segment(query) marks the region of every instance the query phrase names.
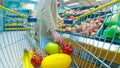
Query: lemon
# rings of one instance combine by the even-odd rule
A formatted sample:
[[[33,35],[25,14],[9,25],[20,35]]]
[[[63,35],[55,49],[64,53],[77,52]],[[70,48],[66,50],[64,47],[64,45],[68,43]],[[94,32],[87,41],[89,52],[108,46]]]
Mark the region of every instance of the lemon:
[[[49,56],[48,56],[44,58],[41,64],[41,67],[44,68],[69,68],[72,61],[71,57],[69,55],[65,54],[54,54]]]

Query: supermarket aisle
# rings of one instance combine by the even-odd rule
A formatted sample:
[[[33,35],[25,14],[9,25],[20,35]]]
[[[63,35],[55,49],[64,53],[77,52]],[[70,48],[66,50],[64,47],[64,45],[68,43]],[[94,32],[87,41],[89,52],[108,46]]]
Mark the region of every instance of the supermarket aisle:
[[[0,41],[1,39],[0,44],[0,49],[1,47],[0,52],[0,68],[5,68],[3,67],[8,68],[19,68],[20,67],[22,63],[20,62],[22,61],[21,58],[23,51],[24,48],[30,48],[27,41],[25,36],[26,32],[24,31],[7,31],[9,32],[4,32],[0,33]]]

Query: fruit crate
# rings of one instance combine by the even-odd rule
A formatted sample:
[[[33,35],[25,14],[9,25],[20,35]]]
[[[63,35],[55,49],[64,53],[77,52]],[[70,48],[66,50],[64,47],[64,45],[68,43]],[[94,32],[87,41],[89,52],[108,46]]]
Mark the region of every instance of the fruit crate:
[[[75,26],[76,25],[80,25],[84,23],[84,22],[88,22],[89,20],[87,19],[90,19],[95,22],[95,21],[97,18],[100,22],[101,19],[98,18],[102,18],[104,20],[106,16],[107,15],[111,14],[111,11],[103,12],[97,11],[99,12],[95,12],[86,16],[84,16],[84,17],[79,19],[72,24],[71,27],[71,28]],[[82,35],[81,33],[72,32],[71,34],[78,35],[85,37],[91,38],[95,38],[96,34],[93,36]],[[96,30],[98,31],[101,26]],[[102,23],[103,25],[103,20]],[[96,31],[96,33],[97,33],[97,32]]]

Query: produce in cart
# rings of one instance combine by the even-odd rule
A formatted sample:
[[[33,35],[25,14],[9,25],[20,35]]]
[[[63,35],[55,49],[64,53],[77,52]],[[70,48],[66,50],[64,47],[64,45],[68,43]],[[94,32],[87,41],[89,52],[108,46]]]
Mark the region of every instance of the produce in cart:
[[[34,67],[31,63],[30,61],[34,53],[34,50],[30,50],[30,51],[26,49],[24,49],[24,52],[22,58],[22,64],[23,68],[34,68]]]
[[[31,59],[31,61],[32,65],[36,68],[36,67],[40,67],[40,65],[43,59],[42,55],[35,53],[34,53]]]
[[[44,58],[41,64],[41,68],[69,68],[72,61],[71,57],[69,55],[65,54],[52,54],[54,55],[50,55]]]
[[[62,53],[69,54],[71,54],[74,50],[73,45],[72,47],[71,41],[70,43],[66,43],[62,45]]]
[[[51,42],[47,43],[47,44],[45,48],[45,50],[49,55],[53,54],[60,53],[60,47],[57,43]]]

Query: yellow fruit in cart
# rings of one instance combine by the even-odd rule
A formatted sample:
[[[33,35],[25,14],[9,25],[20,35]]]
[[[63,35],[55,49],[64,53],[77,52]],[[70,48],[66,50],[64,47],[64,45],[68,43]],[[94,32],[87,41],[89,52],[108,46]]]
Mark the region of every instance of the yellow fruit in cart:
[[[24,52],[22,58],[22,68],[34,68],[30,61],[32,57],[33,53],[34,54],[33,50],[29,51],[26,49],[24,49]]]
[[[41,65],[42,68],[69,68],[72,61],[71,57],[69,55],[65,54],[55,54],[48,56],[43,59]]]

